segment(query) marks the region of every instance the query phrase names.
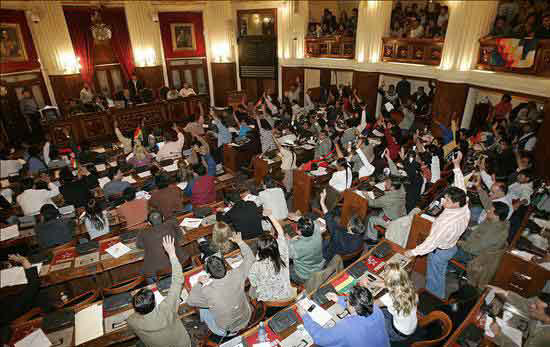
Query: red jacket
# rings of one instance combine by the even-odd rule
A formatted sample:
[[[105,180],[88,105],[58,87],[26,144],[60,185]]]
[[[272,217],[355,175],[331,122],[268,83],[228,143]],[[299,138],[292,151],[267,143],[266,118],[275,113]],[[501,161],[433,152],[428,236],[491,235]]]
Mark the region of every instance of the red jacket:
[[[206,176],[201,176],[195,180],[193,184],[191,198],[191,202],[193,206],[208,204],[216,201],[216,197],[215,178],[214,176],[204,175]]]
[[[389,151],[390,158],[395,161],[399,155],[400,147],[396,142],[392,134],[391,133],[390,128],[385,128],[385,130],[384,131],[387,143],[387,147]]]

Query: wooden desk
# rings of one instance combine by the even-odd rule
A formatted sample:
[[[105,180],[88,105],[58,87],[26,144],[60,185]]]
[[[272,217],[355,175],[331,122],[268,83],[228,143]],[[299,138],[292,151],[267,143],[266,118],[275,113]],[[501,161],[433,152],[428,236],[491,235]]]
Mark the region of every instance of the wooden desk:
[[[327,183],[330,179],[334,170],[329,168],[327,168],[328,173],[322,176],[313,176],[302,170],[293,170],[293,206],[295,211],[299,210],[303,213],[306,213],[310,211],[310,203],[313,196],[313,190],[315,187],[319,187],[323,184]]]
[[[346,226],[349,220],[354,214],[358,216],[363,219],[367,216],[368,208],[368,200],[353,191],[348,190],[343,193],[343,204],[340,221],[340,225]]]
[[[429,220],[421,217],[422,212],[413,217],[408,240],[407,245],[407,249],[414,249],[418,245],[422,243],[429,235],[431,230],[432,222]],[[419,273],[424,274],[426,273],[427,263],[427,255],[416,257],[416,260],[414,270]]]
[[[501,262],[494,279],[491,284],[517,293],[525,297],[531,297],[539,294],[544,287],[547,280],[550,279],[550,271],[532,261],[528,261],[507,251],[502,257]]]
[[[479,328],[484,329],[484,326],[481,325],[480,318],[480,309],[484,302],[485,298],[489,291],[490,290],[486,289],[484,291],[477,301],[475,305],[471,310],[464,321],[460,325],[454,332],[447,341],[444,346],[447,347],[454,347],[458,346],[457,341],[466,327],[467,327],[471,324],[476,324]],[[480,346],[483,347],[489,347],[496,346],[488,336],[484,336]]]
[[[64,134],[64,130],[67,130],[77,144],[86,143],[100,143],[105,141],[114,139],[113,121],[118,121],[119,127],[122,132],[131,131],[139,126],[142,119],[145,119],[146,126],[163,126],[176,121],[181,121],[189,119],[197,113],[198,103],[207,103],[207,97],[198,96],[184,98],[180,100],[166,101],[160,101],[138,105],[123,109],[112,108],[108,111],[75,115],[67,118],[46,124],[46,131],[50,134],[53,143],[59,146],[64,146],[68,145],[68,140]]]
[[[225,144],[223,150],[223,154],[224,166],[233,172],[238,172],[241,167],[249,167],[252,160],[255,155],[260,153],[261,151],[259,140],[258,136],[254,136],[251,141],[241,146],[237,146],[233,144]]]
[[[365,262],[372,254],[372,252],[379,246],[376,246],[338,274],[336,274],[327,280],[321,287],[321,288],[328,285],[333,281],[348,273],[348,270],[352,268],[357,262]],[[264,325],[268,334],[277,337],[281,341],[288,337],[296,331],[297,325],[302,324],[302,320],[298,314],[298,323],[290,327],[278,334],[272,333],[267,323],[268,323],[271,318],[267,319]],[[392,253],[383,259],[386,261],[390,259],[395,253],[399,253],[403,254],[405,250],[392,242],[385,240],[392,248]],[[257,335],[258,324],[257,326],[253,327],[241,335],[241,338],[246,339]],[[296,311],[296,303],[282,310],[292,310]],[[323,306],[323,308],[328,309],[335,303],[330,302]],[[384,294],[384,290],[375,297],[379,297]],[[375,273],[378,275],[382,274],[383,269]],[[315,292],[314,292],[307,296],[312,298]]]
[[[256,184],[258,185],[262,184],[265,177],[275,170],[280,169],[281,161],[279,157],[273,160],[268,161],[267,159],[260,158],[260,156],[255,156],[252,162],[254,168],[254,172],[253,176]]]

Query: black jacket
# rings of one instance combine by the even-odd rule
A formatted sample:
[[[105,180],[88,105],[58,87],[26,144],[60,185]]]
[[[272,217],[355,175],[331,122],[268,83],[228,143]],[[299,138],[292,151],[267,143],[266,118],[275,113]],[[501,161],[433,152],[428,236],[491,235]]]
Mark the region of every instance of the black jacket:
[[[35,227],[35,231],[38,241],[38,243],[41,249],[54,247],[71,241],[73,237],[75,228],[75,223],[73,219],[58,218],[45,223],[37,224]]]
[[[28,282],[20,293],[8,296],[1,299],[0,304],[2,308],[0,311],[0,326],[6,327],[9,323],[22,315],[34,307],[40,284],[38,273],[36,267],[32,267],[25,270],[26,277]]]
[[[222,216],[222,220],[233,227],[236,232],[241,232],[243,240],[251,239],[257,237],[263,233],[262,224],[261,226],[262,215],[260,210],[254,202],[241,200],[234,205],[229,211]]]

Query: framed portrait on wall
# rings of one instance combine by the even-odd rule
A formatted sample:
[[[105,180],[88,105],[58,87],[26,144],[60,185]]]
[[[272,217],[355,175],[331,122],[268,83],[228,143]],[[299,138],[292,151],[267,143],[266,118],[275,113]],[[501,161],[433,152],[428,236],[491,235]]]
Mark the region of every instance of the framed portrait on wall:
[[[25,44],[22,34],[20,25],[17,23],[0,23],[0,63],[13,62],[23,62],[28,60]]]
[[[193,23],[172,23],[170,24],[172,43],[172,49],[174,52],[179,51],[192,51],[196,50],[196,39],[194,25]]]

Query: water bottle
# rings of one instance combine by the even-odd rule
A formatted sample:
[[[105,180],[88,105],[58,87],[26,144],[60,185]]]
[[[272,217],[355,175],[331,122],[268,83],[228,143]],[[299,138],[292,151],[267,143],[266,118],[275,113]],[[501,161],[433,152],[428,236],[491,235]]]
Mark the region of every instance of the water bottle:
[[[267,336],[266,331],[264,326],[264,322],[262,321],[259,326],[258,333],[258,343],[267,342]]]

